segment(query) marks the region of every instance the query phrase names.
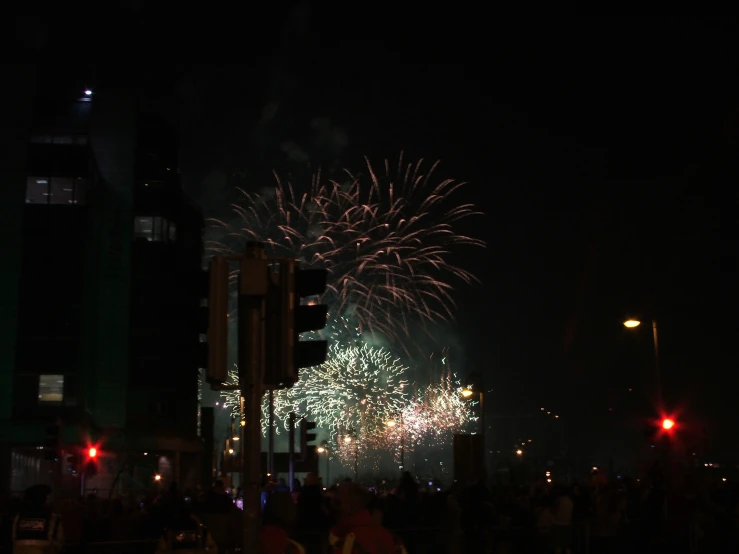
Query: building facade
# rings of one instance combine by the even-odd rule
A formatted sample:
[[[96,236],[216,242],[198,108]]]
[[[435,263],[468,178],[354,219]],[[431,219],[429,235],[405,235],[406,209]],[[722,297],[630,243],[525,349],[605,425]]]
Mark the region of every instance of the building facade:
[[[197,435],[198,381],[201,322],[203,223],[199,210],[182,193],[179,182],[176,134],[154,114],[143,112],[134,92],[21,66],[15,69],[25,88],[21,107],[6,105],[10,123],[3,137],[2,171],[4,240],[0,298],[2,346],[0,350],[0,445],[0,467],[10,490],[17,492],[39,481],[70,492],[87,489],[146,489],[170,480],[185,482],[197,479],[202,443]],[[96,448],[94,460],[89,460],[90,448]]]

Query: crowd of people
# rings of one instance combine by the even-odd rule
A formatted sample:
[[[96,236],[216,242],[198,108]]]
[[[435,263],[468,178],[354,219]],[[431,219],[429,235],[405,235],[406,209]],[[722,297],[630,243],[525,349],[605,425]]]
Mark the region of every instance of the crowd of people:
[[[262,524],[259,538],[260,548],[265,554],[302,553],[363,554],[517,552],[548,554],[634,552],[736,552],[739,515],[739,488],[720,479],[685,478],[678,489],[665,487],[656,479],[607,479],[596,471],[587,482],[565,486],[545,480],[525,486],[501,485],[486,486],[482,480],[465,484],[455,483],[445,491],[435,482],[420,484],[407,472],[397,484],[366,488],[348,480],[326,488],[315,475],[308,475],[302,483],[295,483],[292,493],[283,480],[265,481],[262,497]],[[41,486],[30,488],[22,502],[4,498],[3,507],[1,552],[60,552],[64,543],[72,546],[105,542],[139,542],[131,552],[165,552],[188,549],[194,552],[238,552],[243,534],[243,514],[238,501],[239,491],[228,491],[219,480],[210,490],[181,491],[175,483],[165,492],[147,495],[129,503],[122,499],[102,500],[93,495],[75,501],[50,499],[50,488]]]

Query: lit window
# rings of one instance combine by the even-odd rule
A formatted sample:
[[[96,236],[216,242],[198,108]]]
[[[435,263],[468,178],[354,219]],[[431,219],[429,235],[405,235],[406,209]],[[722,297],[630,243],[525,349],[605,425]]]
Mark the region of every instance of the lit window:
[[[39,403],[61,403],[64,398],[64,375],[39,375],[38,399]]]
[[[134,237],[138,239],[145,239],[149,241],[160,242],[166,242],[164,241],[174,242],[176,237],[176,228],[174,223],[169,222],[166,218],[151,216],[138,216],[134,218]]]
[[[30,143],[35,144],[55,144],[78,145],[87,145],[88,141],[86,135],[62,136],[38,135],[31,137]]]
[[[138,239],[145,239],[150,241],[153,240],[153,217],[147,217],[137,216],[134,220],[134,237]]]
[[[153,234],[153,240],[159,242],[166,240],[167,228],[167,220],[161,217],[154,217]]]
[[[43,177],[34,176],[27,178],[26,203],[31,204],[62,204],[67,205],[84,204],[86,184],[86,180],[82,178],[77,178]]]
[[[29,177],[27,180],[26,199],[26,203],[39,204],[48,204],[49,186],[49,178]]]

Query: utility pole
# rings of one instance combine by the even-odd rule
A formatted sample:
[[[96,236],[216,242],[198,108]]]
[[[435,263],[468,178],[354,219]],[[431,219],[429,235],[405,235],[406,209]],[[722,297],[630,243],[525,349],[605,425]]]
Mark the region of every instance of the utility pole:
[[[325,471],[325,487],[330,487],[330,454],[331,452],[329,448],[328,441],[324,439],[321,446],[317,451],[318,453],[322,453],[326,456]]]
[[[295,430],[296,416],[294,412],[289,413],[289,455],[288,459],[289,465],[289,470],[288,475],[290,492],[294,492],[294,478],[295,448]]]
[[[261,522],[261,492],[260,488],[261,462],[261,433],[260,424],[264,366],[264,311],[265,299],[268,289],[268,264],[263,245],[259,243],[249,243],[240,262],[238,309],[238,342],[239,382],[241,393],[245,406],[244,449],[242,473],[242,484],[244,492],[242,550],[245,554],[258,554],[259,542],[259,530]]]
[[[662,388],[661,372],[659,351],[658,330],[656,319],[652,319],[652,329],[655,363],[655,381],[656,397],[659,410],[664,410]]]
[[[358,438],[355,442],[354,449],[354,455],[355,453],[354,460],[354,481],[356,484],[358,477],[358,463],[359,451],[359,447]]]
[[[399,420],[400,418],[400,465],[401,473],[405,471],[405,428],[404,415],[401,410]]]
[[[242,494],[244,494],[246,483],[243,474],[243,469],[246,465],[247,447],[248,443],[246,421],[247,421],[246,414],[246,409],[245,398],[242,393],[240,400],[240,418],[238,431],[240,439],[240,444],[239,459],[242,472],[239,485],[242,489]],[[245,501],[245,497],[242,501]]]
[[[269,413],[268,416],[268,460],[267,458],[268,471],[271,475],[275,475],[274,458],[274,443],[275,439],[274,420],[274,390],[270,388],[268,392],[268,400],[269,404],[268,409]]]

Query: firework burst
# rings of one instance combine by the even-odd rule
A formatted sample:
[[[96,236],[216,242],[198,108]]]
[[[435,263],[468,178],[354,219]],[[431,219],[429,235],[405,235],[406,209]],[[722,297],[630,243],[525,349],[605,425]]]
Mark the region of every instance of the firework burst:
[[[347,346],[337,343],[330,345],[327,362],[310,370],[294,387],[285,391],[286,402],[291,411],[306,414],[324,429],[329,429],[332,435],[341,430],[354,429],[369,433],[382,426],[384,421],[403,407],[406,401],[409,387],[406,378],[408,368],[404,365],[386,349],[359,343]]]
[[[372,435],[383,429],[384,422],[402,409],[407,401],[408,383],[406,376],[408,368],[387,350],[362,343],[347,346],[337,343],[330,345],[327,362],[303,372],[299,381],[292,388],[274,391],[273,397],[275,418],[282,421],[282,427],[287,429],[291,411],[299,417],[306,416],[334,436],[337,432],[349,429],[359,429],[364,433]],[[230,407],[234,416],[239,415],[240,403],[240,390],[226,390],[221,392],[225,404]],[[268,428],[269,403],[267,394],[262,401],[262,430],[265,435]],[[229,372],[229,384],[238,384],[238,370],[235,368]],[[276,426],[275,432],[279,434],[281,426]]]
[[[421,391],[406,408],[404,415],[405,420],[412,431],[415,442],[430,444],[445,442],[455,433],[462,431],[469,422],[475,420],[470,409],[470,403],[462,397],[462,388],[459,382],[453,374],[449,372],[441,377],[438,383],[430,385]]]
[[[244,192],[242,201],[233,205],[235,223],[214,219],[214,225],[225,238],[209,245],[211,251],[222,254],[241,250],[246,241],[258,241],[266,244],[270,254],[298,258],[305,266],[327,268],[330,272],[329,291],[323,301],[328,303],[333,317],[350,316],[362,332],[379,333],[387,337],[396,337],[400,328],[407,337],[411,320],[426,323],[452,318],[453,311],[451,277],[464,282],[474,281],[473,275],[450,261],[451,252],[462,246],[484,247],[483,241],[458,233],[457,227],[460,221],[480,213],[471,204],[455,202],[456,194],[464,183],[450,179],[435,181],[436,161],[425,169],[423,162],[405,163],[402,153],[396,166],[387,161],[381,166],[374,166],[366,159],[363,173],[344,170],[344,180],[324,179],[320,172],[314,176],[308,193],[298,193],[292,183],[277,178],[277,185],[272,194],[255,194]]]

